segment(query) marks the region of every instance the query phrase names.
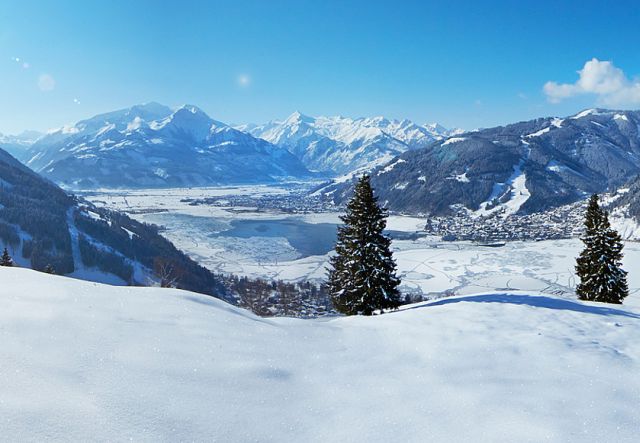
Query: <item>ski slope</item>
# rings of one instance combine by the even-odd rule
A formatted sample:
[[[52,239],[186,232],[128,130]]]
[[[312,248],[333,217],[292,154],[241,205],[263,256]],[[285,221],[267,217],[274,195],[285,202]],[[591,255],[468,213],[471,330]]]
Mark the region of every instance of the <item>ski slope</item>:
[[[640,421],[640,296],[634,293],[622,307],[526,293],[499,293],[454,297],[408,307],[384,316],[314,320],[262,319],[212,298],[177,290],[109,286],[13,268],[0,268],[0,428],[5,441],[67,440],[72,441],[342,441],[569,442],[636,441]]]

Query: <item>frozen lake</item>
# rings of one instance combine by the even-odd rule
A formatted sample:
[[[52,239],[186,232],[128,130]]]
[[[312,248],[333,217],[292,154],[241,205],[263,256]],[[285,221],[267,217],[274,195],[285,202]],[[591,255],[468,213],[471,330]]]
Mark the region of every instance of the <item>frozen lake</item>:
[[[189,232],[192,238],[198,231],[209,240],[202,240],[213,246],[218,246],[221,242],[245,243],[248,249],[255,241],[260,244],[273,243],[276,250],[284,242],[297,253],[297,258],[303,258],[316,255],[325,255],[334,249],[338,224],[325,222],[312,223],[299,216],[291,216],[272,219],[259,218],[251,219],[247,218],[231,219],[224,217],[216,217],[186,214],[177,212],[163,212],[142,215],[145,221],[165,227],[168,235],[172,232]],[[387,234],[397,240],[412,234],[396,230],[388,230]],[[252,213],[243,213],[241,217],[250,217]],[[281,251],[272,251],[277,257]]]
[[[230,218],[222,216],[217,217],[186,214],[178,212],[162,212],[136,215],[137,218],[163,227],[165,235],[195,258],[211,268],[211,262],[207,260],[208,252],[226,251],[226,260],[253,260],[257,262],[277,263],[278,261],[296,259],[326,254],[333,249],[336,235],[337,223],[309,223],[299,217],[262,218]],[[243,217],[252,216],[243,213]]]
[[[221,237],[229,237],[247,239],[258,237],[267,238],[279,238],[286,239],[290,245],[304,257],[326,254],[333,249],[336,237],[336,225],[328,223],[307,223],[302,220],[293,218],[271,220],[235,220],[231,222],[232,228],[216,234]]]

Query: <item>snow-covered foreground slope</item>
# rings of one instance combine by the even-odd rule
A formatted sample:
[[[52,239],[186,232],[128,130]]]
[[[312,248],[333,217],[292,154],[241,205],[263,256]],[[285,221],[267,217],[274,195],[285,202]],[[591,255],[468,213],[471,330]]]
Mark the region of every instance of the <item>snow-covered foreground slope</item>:
[[[226,441],[576,441],[636,441],[640,417],[640,305],[637,293],[624,306],[609,306],[523,293],[482,295],[443,299],[379,317],[337,318],[330,320],[261,319],[212,298],[176,290],[112,287],[37,273],[29,270],[0,268],[0,416],[1,437],[9,441],[45,440]]]

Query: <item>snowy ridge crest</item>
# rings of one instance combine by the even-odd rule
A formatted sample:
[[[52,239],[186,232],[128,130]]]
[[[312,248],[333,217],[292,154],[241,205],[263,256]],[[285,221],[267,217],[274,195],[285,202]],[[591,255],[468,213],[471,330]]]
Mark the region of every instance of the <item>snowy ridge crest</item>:
[[[357,170],[369,170],[408,150],[423,148],[436,141],[460,132],[460,130],[450,131],[438,124],[420,126],[406,119],[402,120],[389,119],[382,116],[363,118],[350,118],[338,116],[330,117],[311,117],[294,111],[286,120],[274,121],[260,125],[245,125],[237,127],[249,132],[253,135],[285,148],[300,158],[309,169],[323,171],[338,175],[351,173]]]
[[[174,110],[157,103],[150,103],[99,115],[53,131],[40,138],[19,156],[30,168],[63,185],[73,188],[165,187],[218,185],[248,183],[267,183],[287,179],[308,179],[314,175],[289,151],[215,120],[195,105],[184,105]]]

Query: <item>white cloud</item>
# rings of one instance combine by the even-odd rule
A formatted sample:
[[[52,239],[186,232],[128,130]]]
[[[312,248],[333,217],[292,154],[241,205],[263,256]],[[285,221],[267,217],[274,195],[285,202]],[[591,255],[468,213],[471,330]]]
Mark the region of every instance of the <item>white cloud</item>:
[[[550,102],[557,103],[565,99],[580,95],[595,95],[598,104],[609,106],[628,106],[640,104],[640,79],[629,79],[622,70],[618,68],[610,61],[601,61],[595,58],[586,62],[582,70],[578,71],[579,79],[574,83],[558,83],[550,81],[544,85],[543,90]]]
[[[54,89],[56,83],[54,78],[49,74],[41,74],[38,79],[38,86],[41,91],[50,91]]]

